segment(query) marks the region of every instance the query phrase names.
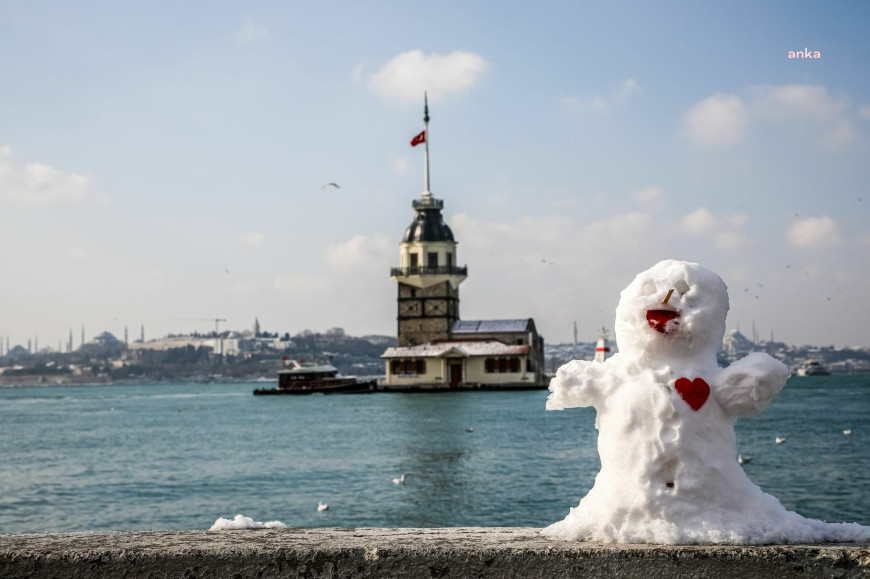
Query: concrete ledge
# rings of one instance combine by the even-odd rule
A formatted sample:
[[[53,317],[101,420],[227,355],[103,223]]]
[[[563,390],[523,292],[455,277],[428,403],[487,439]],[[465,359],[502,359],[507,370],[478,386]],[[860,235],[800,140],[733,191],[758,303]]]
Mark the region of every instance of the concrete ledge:
[[[86,533],[0,534],[0,578],[198,577],[231,578],[357,578],[380,577],[411,578],[548,578],[623,577],[627,578],[720,577],[760,578],[819,577],[870,577],[870,544],[850,544],[770,546],[689,546],[611,545],[554,541],[540,537],[534,528],[350,529],[346,528],[320,528],[312,529],[272,529],[212,532],[202,531],[142,531]]]

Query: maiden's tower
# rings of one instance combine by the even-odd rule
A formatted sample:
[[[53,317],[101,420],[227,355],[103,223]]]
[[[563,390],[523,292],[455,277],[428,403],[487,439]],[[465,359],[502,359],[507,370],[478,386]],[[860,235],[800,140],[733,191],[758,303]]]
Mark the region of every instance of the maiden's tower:
[[[399,266],[391,268],[391,279],[398,283],[397,347],[387,349],[382,356],[386,362],[386,376],[382,388],[387,389],[541,388],[546,386],[544,377],[543,338],[538,335],[533,319],[484,320],[464,321],[460,319],[459,285],[467,278],[467,267],[458,265],[457,242],[442,214],[444,203],[430,192],[429,153],[429,103],[424,99],[424,130],[411,141],[412,146],[425,145],[424,190],[419,199],[412,201],[413,221],[406,229],[399,245]]]

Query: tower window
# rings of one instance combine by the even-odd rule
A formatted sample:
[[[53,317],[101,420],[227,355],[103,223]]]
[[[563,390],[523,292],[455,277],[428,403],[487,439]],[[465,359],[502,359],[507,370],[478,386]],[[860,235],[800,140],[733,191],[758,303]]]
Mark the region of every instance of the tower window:
[[[447,253],[446,256],[446,264],[449,268],[453,266],[453,257],[452,253]]]
[[[428,267],[430,267],[434,268],[438,267],[438,254],[436,253],[428,253],[427,256],[428,264],[427,262]]]
[[[486,373],[519,373],[521,365],[519,357],[511,357],[509,358],[486,358],[484,364]]]
[[[411,253],[410,255],[409,253],[410,261],[410,268],[414,268],[418,267],[418,254],[416,253]]]
[[[426,373],[426,363],[425,359],[405,359],[403,360],[393,360],[391,363],[391,373],[399,375],[421,375]]]

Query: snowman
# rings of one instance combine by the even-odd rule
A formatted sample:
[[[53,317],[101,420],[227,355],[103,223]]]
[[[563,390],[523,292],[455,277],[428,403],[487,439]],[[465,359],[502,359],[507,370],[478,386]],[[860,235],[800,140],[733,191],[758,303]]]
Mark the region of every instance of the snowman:
[[[764,353],[752,353],[722,370],[715,359],[724,334],[728,300],[726,285],[717,274],[694,263],[666,259],[640,275],[623,291],[616,312],[615,332],[619,352],[604,362],[572,361],[562,366],[550,384],[547,410],[594,406],[601,468],[590,491],[565,519],[542,530],[543,535],[561,539],[629,543],[711,543],[744,544],[869,540],[870,528],[852,523],[830,523],[806,518],[785,509],[778,500],[752,483],[738,464],[734,426],[738,418],[759,413],[784,386],[789,374],[785,365]]]

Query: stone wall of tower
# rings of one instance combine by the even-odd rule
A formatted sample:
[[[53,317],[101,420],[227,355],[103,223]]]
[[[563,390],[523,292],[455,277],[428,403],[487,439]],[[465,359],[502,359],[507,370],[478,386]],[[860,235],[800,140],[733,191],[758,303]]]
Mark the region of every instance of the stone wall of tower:
[[[420,289],[404,283],[398,283],[398,346],[413,346],[437,340],[448,339],[454,322],[459,319],[459,291],[448,282],[444,282]]]

